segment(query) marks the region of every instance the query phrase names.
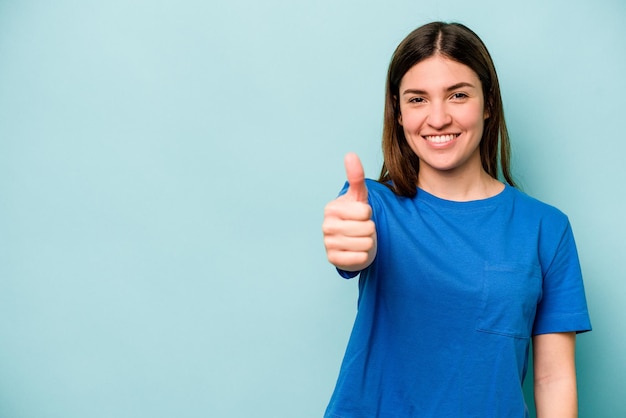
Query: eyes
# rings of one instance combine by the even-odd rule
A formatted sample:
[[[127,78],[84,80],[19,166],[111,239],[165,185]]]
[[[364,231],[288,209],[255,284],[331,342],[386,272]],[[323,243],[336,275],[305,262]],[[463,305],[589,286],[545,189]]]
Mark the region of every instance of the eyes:
[[[470,97],[469,95],[463,92],[456,92],[452,94],[451,94],[448,99],[449,100],[453,102],[463,102]],[[427,98],[426,98],[422,96],[413,96],[415,97],[410,97],[408,98],[408,102],[414,104],[422,104],[427,102]]]

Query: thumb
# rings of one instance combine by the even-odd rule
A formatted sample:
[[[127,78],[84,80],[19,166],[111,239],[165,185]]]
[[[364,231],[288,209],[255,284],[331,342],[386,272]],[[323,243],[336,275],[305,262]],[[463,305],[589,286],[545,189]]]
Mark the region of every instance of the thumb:
[[[367,203],[368,199],[368,191],[365,182],[364,171],[359,157],[355,153],[350,153],[345,156],[344,163],[349,187],[346,196],[352,200]]]

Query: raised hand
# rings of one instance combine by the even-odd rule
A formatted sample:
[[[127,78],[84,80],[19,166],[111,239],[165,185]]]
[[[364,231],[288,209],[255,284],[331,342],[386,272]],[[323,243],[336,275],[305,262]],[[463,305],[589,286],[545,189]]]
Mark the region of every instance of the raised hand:
[[[368,191],[365,182],[364,171],[360,160],[356,154],[351,153],[346,155],[344,162],[349,188],[345,194],[332,201],[326,206],[322,228],[324,236],[324,243],[329,261],[338,268],[348,271],[359,271],[370,265],[375,257],[377,248],[375,223],[371,220],[372,209],[368,203]]]

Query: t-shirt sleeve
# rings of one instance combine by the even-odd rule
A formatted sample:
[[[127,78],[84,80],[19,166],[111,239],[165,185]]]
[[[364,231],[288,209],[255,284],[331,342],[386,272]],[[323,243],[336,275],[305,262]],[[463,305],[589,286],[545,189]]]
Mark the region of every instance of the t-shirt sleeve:
[[[572,230],[569,221],[567,221],[551,261],[544,272],[542,291],[542,297],[538,306],[532,335],[560,332],[575,332],[579,333],[591,330],[591,325],[586,300],[580,264]]]
[[[337,271],[342,278],[346,279],[350,279],[355,277],[360,274],[360,271],[347,271],[337,268]]]

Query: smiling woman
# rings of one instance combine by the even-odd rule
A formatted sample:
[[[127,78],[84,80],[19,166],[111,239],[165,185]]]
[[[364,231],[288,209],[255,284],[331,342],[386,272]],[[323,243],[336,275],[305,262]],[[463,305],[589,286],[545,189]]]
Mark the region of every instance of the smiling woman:
[[[419,96],[427,91],[422,90],[425,85],[430,89],[445,89],[440,94],[450,93],[449,98],[460,100],[462,95],[482,101],[484,122],[479,123],[483,131],[480,136],[479,155],[484,170],[491,178],[497,178],[499,171],[509,185],[516,186],[510,173],[508,133],[505,122],[498,78],[491,56],[481,39],[463,25],[455,24],[443,25],[436,23],[417,28],[401,42],[395,52],[388,72],[385,105],[385,122],[383,136],[383,149],[385,157],[379,181],[389,182],[396,193],[406,196],[415,196],[420,165],[419,159],[414,156],[405,135],[407,130],[401,125],[403,96],[412,90]],[[431,122],[438,123],[433,117],[447,117],[440,113],[431,115]],[[440,69],[447,74],[446,79],[438,79]],[[434,62],[438,60],[440,65],[435,69]]]
[[[539,415],[571,417],[577,414],[576,375],[574,361],[575,334],[591,330],[576,247],[568,218],[561,212],[515,189],[509,170],[509,146],[498,81],[490,55],[476,34],[463,25],[435,22],[416,29],[397,47],[388,72],[383,139],[384,163],[379,181],[366,180],[357,155],[346,155],[345,165],[348,182],[341,195],[326,206],[323,228],[327,257],[345,279],[359,276],[359,309],[335,389],[325,415],[329,418],[386,417],[479,417],[529,416],[522,389],[528,365],[528,353],[533,339],[536,404]],[[497,179],[500,172],[506,184]]]

